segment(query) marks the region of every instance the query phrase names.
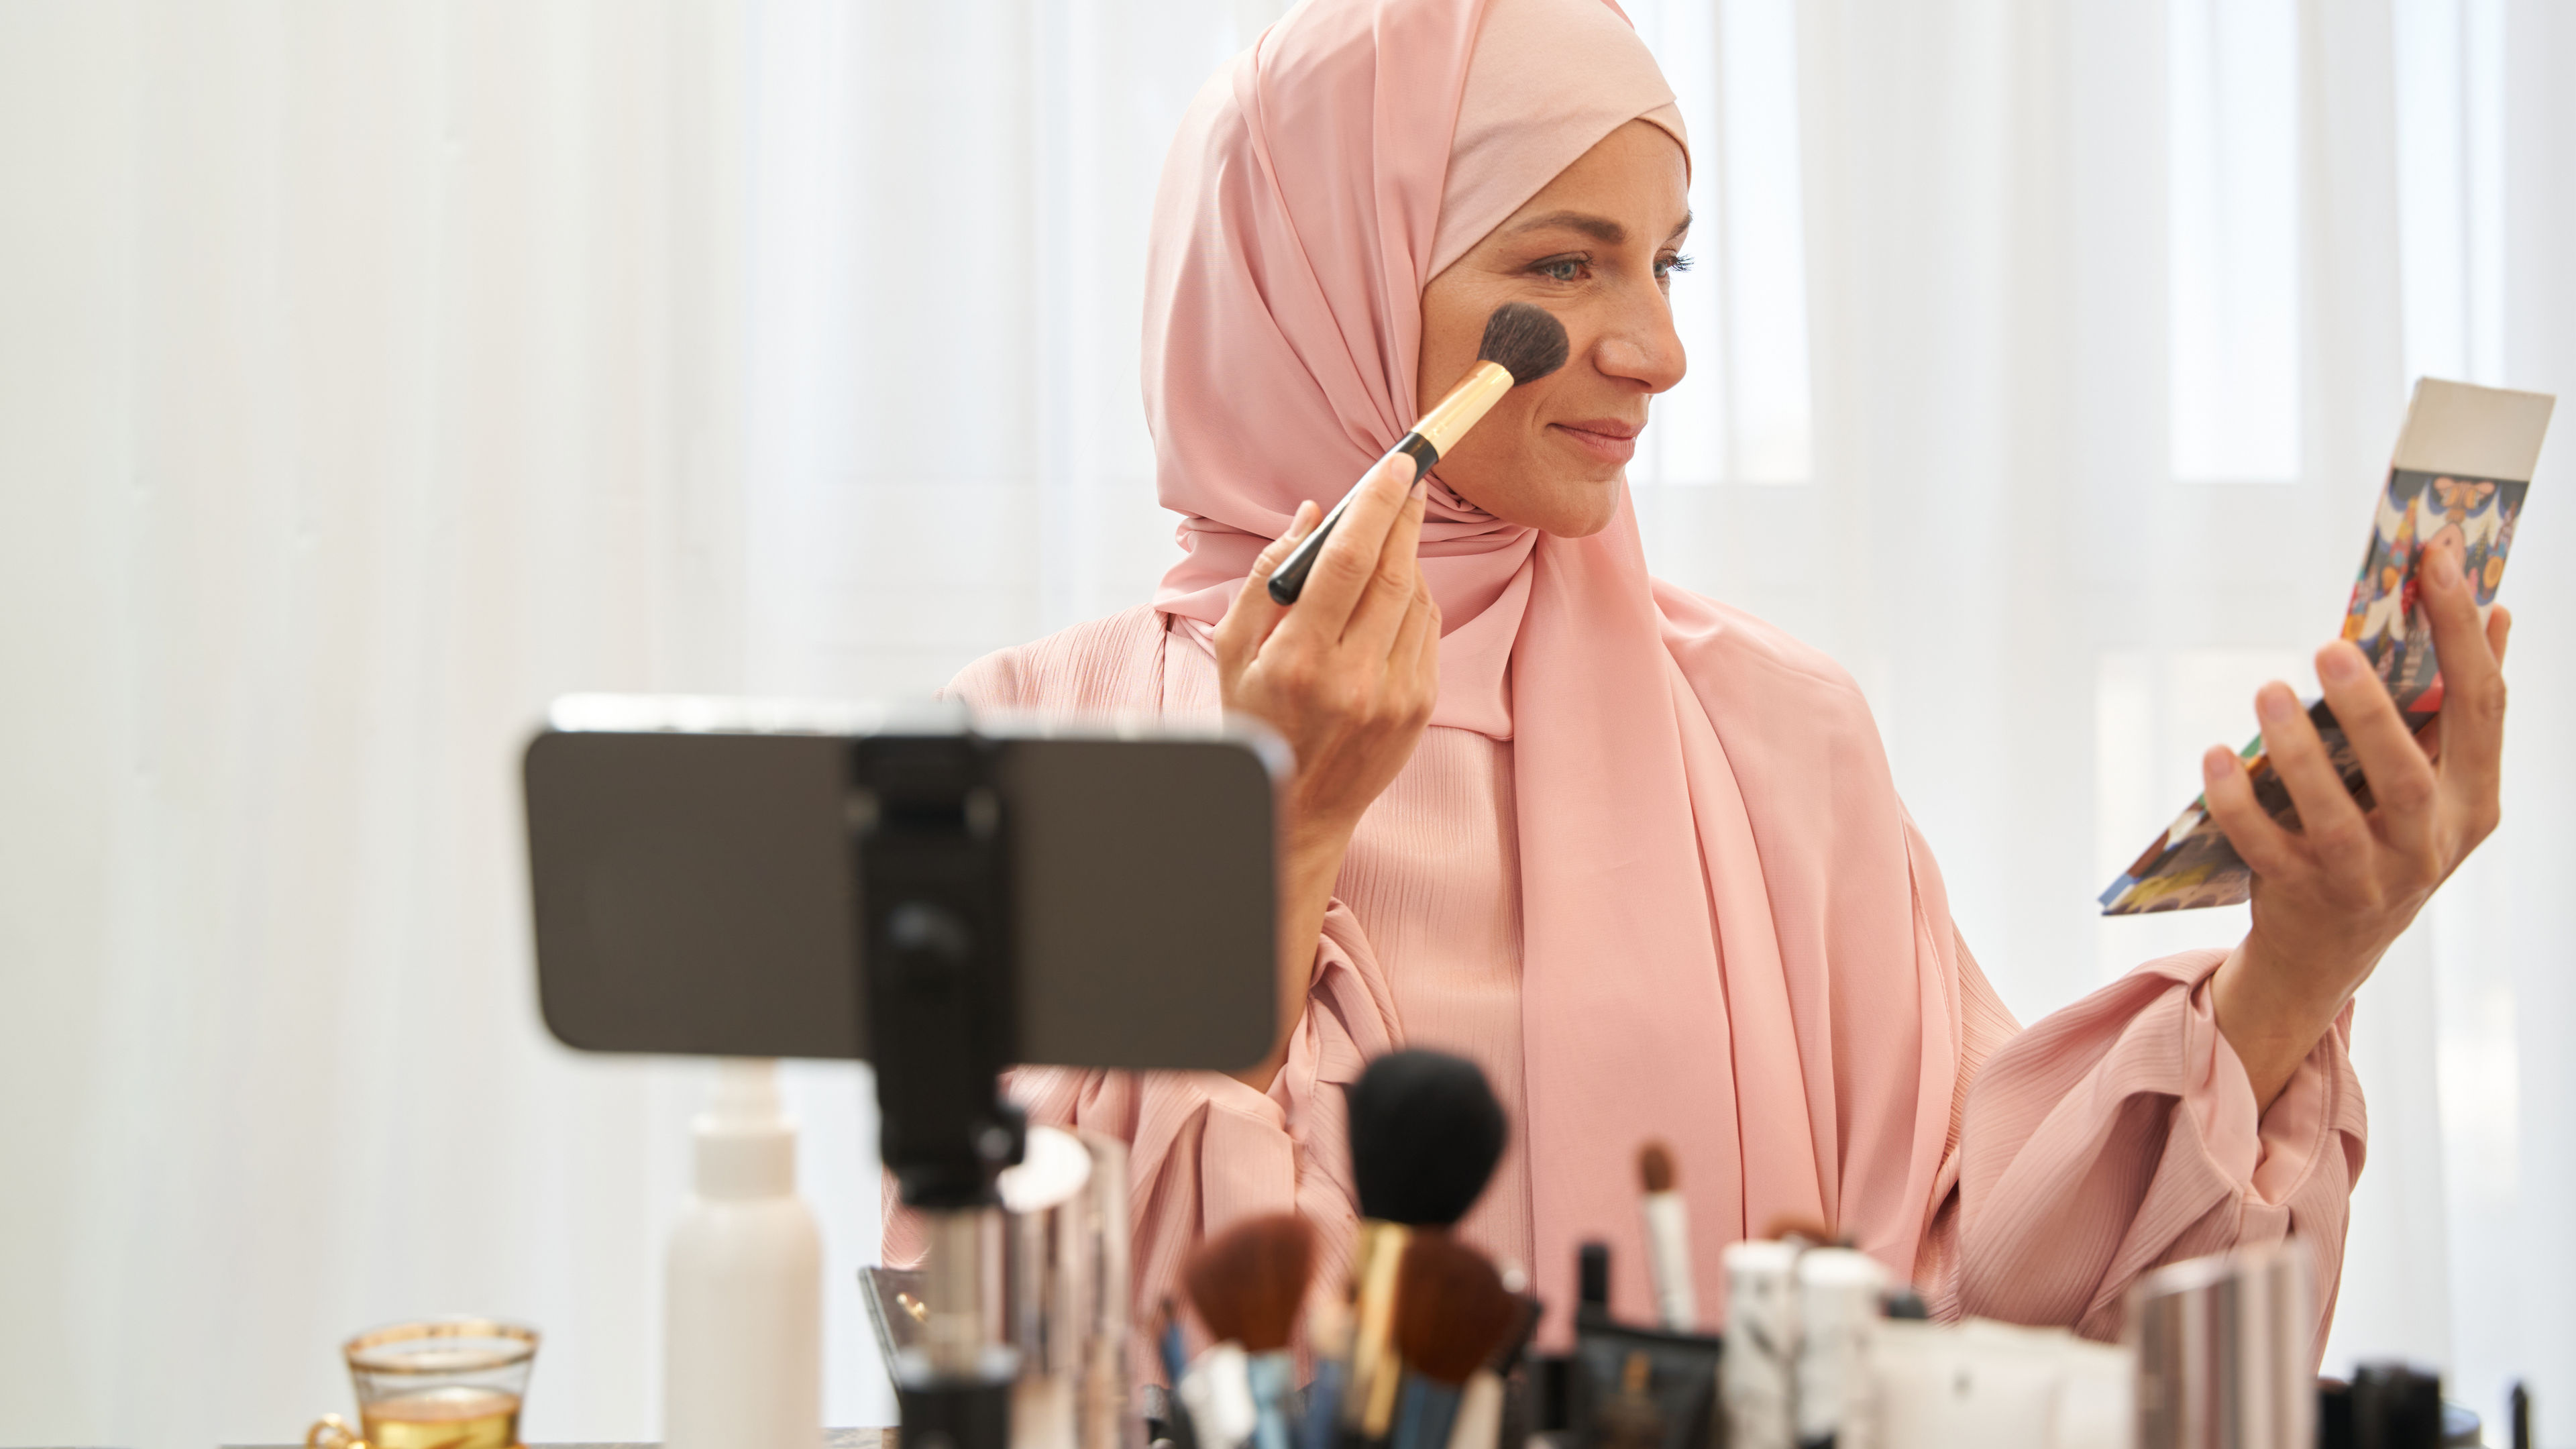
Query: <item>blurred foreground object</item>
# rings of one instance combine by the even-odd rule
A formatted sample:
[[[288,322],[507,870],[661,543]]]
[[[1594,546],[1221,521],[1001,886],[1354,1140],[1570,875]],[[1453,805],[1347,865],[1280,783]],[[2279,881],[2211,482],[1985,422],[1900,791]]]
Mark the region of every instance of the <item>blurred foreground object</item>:
[[[667,1256],[663,1434],[668,1449],[812,1449],[821,1423],[822,1252],[819,1222],[796,1186],[797,1126],[783,1114],[774,1060],[726,1059],[720,1063],[713,1101],[694,1121],[695,1190],[673,1231]]]
[[[1124,1327],[1120,1312],[1077,1300],[1124,1270],[1089,1230],[1092,1160],[1078,1141],[1030,1132],[999,1078],[1012,1065],[1235,1070],[1268,1051],[1277,1015],[1273,815],[1286,752],[1255,726],[1163,728],[1134,721],[978,720],[955,703],[888,707],[722,699],[579,696],[559,700],[524,756],[540,996],[549,1029],[586,1050],[866,1058],[875,1068],[882,1159],[929,1240],[917,1302],[901,1309],[922,1331],[893,1361],[904,1439],[925,1449],[1055,1449],[1105,1425],[1099,1400],[1120,1384],[1092,1330]],[[723,1274],[759,1276],[760,1265],[728,1258]],[[1034,1198],[1013,1204],[1006,1171]],[[1004,1254],[1004,1230],[1033,1235]]]
[[[359,1402],[360,1428],[354,1435],[338,1415],[325,1415],[307,1434],[306,1449],[511,1449],[519,1443],[518,1421],[539,1338],[533,1329],[486,1319],[455,1317],[411,1322],[368,1331],[350,1339],[343,1349]]]
[[[2146,1275],[2130,1292],[2128,1337],[2138,1353],[2138,1449],[2308,1449],[2315,1441],[2315,1291],[2311,1253],[2301,1239],[2179,1262]]]

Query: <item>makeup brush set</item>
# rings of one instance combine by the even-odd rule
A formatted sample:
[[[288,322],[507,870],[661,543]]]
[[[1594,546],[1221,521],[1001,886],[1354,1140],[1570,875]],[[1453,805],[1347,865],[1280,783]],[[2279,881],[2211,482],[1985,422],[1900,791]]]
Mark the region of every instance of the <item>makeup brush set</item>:
[[[1178,1449],[1488,1449],[1507,1440],[1504,1384],[1519,1362],[1538,1320],[1538,1302],[1450,1231],[1481,1194],[1503,1149],[1506,1119],[1479,1069],[1463,1059],[1427,1051],[1401,1051],[1380,1057],[1348,1092],[1349,1138],[1361,1214],[1352,1277],[1339,1296],[1314,1291],[1315,1241],[1306,1221],[1287,1215],[1248,1219],[1200,1246],[1183,1273],[1191,1304],[1216,1345],[1185,1362],[1180,1323],[1167,1312],[1162,1344],[1166,1371],[1177,1386],[1166,1418],[1148,1429]],[[1315,1365],[1311,1381],[1299,1393],[1290,1345],[1302,1316]]]
[[[1165,1371],[1175,1387],[1147,1432],[1171,1449],[1487,1449],[1544,1436],[1587,1449],[1693,1449],[1724,1443],[1717,1391],[1723,1340],[1696,1332],[1685,1214],[1669,1152],[1651,1144],[1640,1161],[1661,1324],[1622,1325],[1608,1312],[1608,1247],[1587,1243],[1582,1252],[1575,1352],[1558,1358],[1528,1352],[1542,1311],[1518,1272],[1500,1268],[1452,1232],[1483,1191],[1505,1146],[1506,1117],[1475,1064],[1443,1053],[1410,1049],[1379,1057],[1348,1092],[1349,1138],[1360,1219],[1348,1284],[1318,1291],[1314,1231],[1302,1218],[1281,1214],[1241,1221],[1200,1246],[1183,1271],[1189,1302],[1214,1345],[1190,1359],[1179,1314],[1167,1304],[1160,1343]],[[1292,1346],[1302,1320],[1314,1371],[1301,1393]]]
[[[1879,1263],[1816,1225],[1775,1224],[1779,1238],[1732,1243],[1724,1253],[1725,1333],[1703,1335],[1692,1285],[1687,1210],[1671,1153],[1652,1142],[1639,1152],[1641,1204],[1657,1322],[1622,1323],[1609,1311],[1610,1247],[1582,1245],[1571,1353],[1530,1352],[1541,1309],[1516,1272],[1500,1269],[1451,1231],[1481,1194],[1505,1145],[1505,1115],[1472,1062],[1412,1049],[1378,1058],[1348,1093],[1352,1177],[1362,1212],[1347,1284],[1318,1284],[1319,1243],[1305,1219],[1282,1214],[1242,1220],[1199,1246],[1182,1273],[1188,1302],[1211,1345],[1191,1358],[1178,1306],[1165,1303],[1159,1344],[1172,1395],[1148,1394],[1152,1449],[2154,1449],[2438,1448],[2447,1445],[2437,1379],[2388,1365],[2321,1392],[2311,1366],[2314,1289],[2304,1246],[2294,1241],[2188,1261],[2152,1273],[2131,1293],[2128,1340],[2118,1345],[1988,1320],[1932,1323],[1922,1300]],[[1301,1390],[1296,1345],[1301,1327],[1313,1370]]]
[[[1200,1246],[1185,1266],[1182,1284],[1211,1345],[1191,1358],[1177,1307],[1166,1304],[1159,1348],[1173,1393],[1156,1397],[1147,1430],[1157,1449],[1515,1449],[1870,1449],[1876,1445],[1982,1444],[2078,1449],[2129,1444],[2128,1350],[2085,1343],[2064,1332],[1928,1324],[1921,1303],[1866,1253],[1801,1236],[1731,1245],[1724,1263],[1732,1312],[1723,1338],[1699,1332],[1686,1207],[1670,1151],[1652,1142],[1639,1152],[1641,1199],[1657,1323],[1625,1324],[1610,1313],[1610,1247],[1595,1241],[1580,1248],[1573,1351],[1560,1357],[1529,1352],[1542,1307],[1521,1283],[1451,1232],[1485,1188],[1505,1144],[1505,1115],[1476,1065],[1441,1053],[1410,1049],[1378,1058],[1348,1093],[1352,1174],[1361,1212],[1350,1279],[1337,1293],[1315,1283],[1318,1248],[1311,1225],[1292,1214],[1242,1220]],[[1901,1400],[1917,1389],[1958,1399],[1927,1416]],[[2012,1368],[1980,1395],[1976,1366],[2000,1355]],[[1301,1392],[1294,1347],[1302,1321],[1314,1370]],[[1935,1386],[1921,1370],[1932,1364],[1954,1372]],[[1910,1432],[1890,1418],[1918,1419],[1926,1432]],[[2112,1390],[2070,1395],[2067,1383]]]

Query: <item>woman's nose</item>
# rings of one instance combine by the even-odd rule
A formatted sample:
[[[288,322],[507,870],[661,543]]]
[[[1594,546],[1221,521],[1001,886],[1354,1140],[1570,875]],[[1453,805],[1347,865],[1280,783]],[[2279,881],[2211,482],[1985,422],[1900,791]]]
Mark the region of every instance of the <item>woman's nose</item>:
[[[1639,382],[1650,395],[1668,390],[1681,380],[1686,370],[1685,350],[1674,325],[1670,306],[1660,289],[1653,289],[1645,296],[1629,300],[1603,331],[1593,349],[1595,366],[1607,376]]]

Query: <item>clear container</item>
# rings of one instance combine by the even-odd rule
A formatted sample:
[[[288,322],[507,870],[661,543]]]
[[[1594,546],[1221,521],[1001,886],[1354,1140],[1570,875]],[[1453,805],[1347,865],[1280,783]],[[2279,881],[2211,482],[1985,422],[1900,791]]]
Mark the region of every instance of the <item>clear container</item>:
[[[339,1415],[326,1415],[308,1431],[307,1449],[510,1449],[519,1443],[518,1421],[538,1342],[534,1329],[484,1318],[449,1317],[404,1323],[367,1331],[347,1341],[343,1350],[357,1396],[361,1423],[354,1432]]]

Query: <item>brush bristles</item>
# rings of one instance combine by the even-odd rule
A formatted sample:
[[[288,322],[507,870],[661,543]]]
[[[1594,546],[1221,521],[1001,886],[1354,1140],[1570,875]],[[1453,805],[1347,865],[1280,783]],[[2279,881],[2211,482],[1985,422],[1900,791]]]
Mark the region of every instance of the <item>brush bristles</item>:
[[[1465,1059],[1421,1048],[1391,1052],[1373,1061],[1349,1093],[1349,1137],[1359,1209],[1364,1217],[1413,1226],[1455,1225],[1483,1191],[1502,1152],[1507,1130],[1504,1115],[1480,1069]]]
[[[1527,303],[1514,302],[1502,305],[1491,314],[1481,340],[1479,358],[1502,366],[1511,376],[1515,387],[1551,374],[1566,362],[1570,343],[1563,325],[1547,311]]]
[[[1830,1226],[1821,1220],[1794,1213],[1778,1215],[1771,1219],[1763,1236],[1765,1240],[1795,1240],[1811,1246],[1852,1246],[1851,1239],[1836,1234]]]
[[[1649,1142],[1639,1151],[1639,1174],[1646,1193],[1660,1194],[1672,1191],[1677,1183],[1677,1172],[1670,1150],[1662,1142]]]
[[[1491,1263],[1480,1253],[1443,1233],[1420,1233],[1410,1240],[1400,1266],[1393,1336],[1398,1355],[1408,1369],[1434,1381],[1454,1386],[1461,1384],[1503,1346],[1520,1323],[1524,1301],[1507,1292]]]
[[[1289,1346],[1313,1269],[1315,1246],[1312,1228],[1301,1216],[1277,1214],[1248,1219],[1200,1245],[1190,1256],[1182,1276],[1193,1305],[1215,1340],[1237,1342],[1249,1353],[1264,1353]]]

